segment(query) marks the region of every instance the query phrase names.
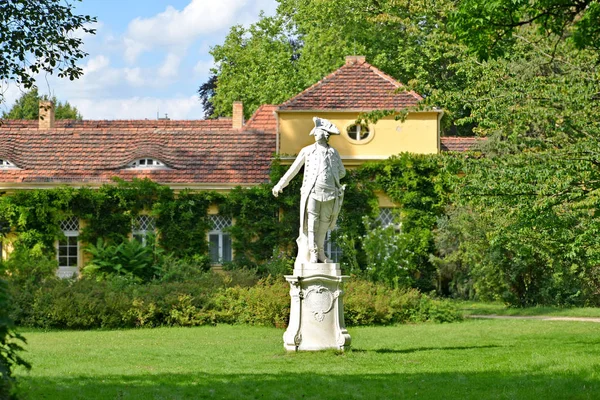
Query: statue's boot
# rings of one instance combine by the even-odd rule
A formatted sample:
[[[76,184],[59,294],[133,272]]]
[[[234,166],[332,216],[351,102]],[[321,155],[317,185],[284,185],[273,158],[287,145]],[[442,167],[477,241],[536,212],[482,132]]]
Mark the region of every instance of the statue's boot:
[[[312,263],[318,263],[318,250],[317,243],[315,240],[315,233],[313,230],[309,230],[308,233],[308,238],[309,258],[309,262]]]
[[[318,257],[319,262],[326,263],[332,263],[333,261],[327,255],[325,251],[325,242],[326,236],[328,231],[327,226],[323,229],[319,229],[316,240],[318,251]]]

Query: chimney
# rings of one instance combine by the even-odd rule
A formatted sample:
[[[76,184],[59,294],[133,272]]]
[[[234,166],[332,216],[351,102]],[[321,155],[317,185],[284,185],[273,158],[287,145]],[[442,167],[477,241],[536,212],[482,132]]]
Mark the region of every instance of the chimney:
[[[366,57],[364,56],[359,56],[353,55],[355,56],[346,56],[345,63],[346,65],[357,64],[361,64],[365,63],[366,59]]]
[[[55,113],[53,101],[41,100],[39,102],[39,130],[45,130],[54,128],[55,118]]]
[[[232,125],[233,129],[242,129],[244,123],[243,110],[243,102],[239,101],[235,101],[234,103],[233,101],[233,108]]]

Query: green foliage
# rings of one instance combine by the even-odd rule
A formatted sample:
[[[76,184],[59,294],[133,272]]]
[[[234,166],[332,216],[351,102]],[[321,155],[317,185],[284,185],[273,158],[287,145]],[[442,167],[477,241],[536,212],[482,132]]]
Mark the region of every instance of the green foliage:
[[[546,0],[533,2],[521,0],[499,0],[489,1],[467,0],[459,3],[459,7],[453,21],[459,37],[464,40],[483,58],[505,55],[510,49],[510,45],[513,44],[521,26],[526,25],[535,25],[542,35],[552,35],[554,40],[573,40],[581,48],[590,48],[599,51],[600,31],[597,26],[597,22],[600,15],[600,6],[596,0],[575,1],[571,0]]]
[[[8,112],[4,112],[2,116],[3,119],[16,119],[39,120],[39,100],[49,100],[47,96],[40,96],[38,93],[38,89],[34,87],[31,91],[26,92],[19,98]],[[55,106],[55,119],[59,120],[66,119],[75,119],[80,120],[83,118],[76,107],[72,106],[67,102],[63,103],[57,101],[56,97],[51,99]]]
[[[192,192],[185,189],[176,196],[170,195],[153,205],[152,213],[157,219],[157,224],[160,234],[160,244],[166,251],[178,257],[190,257],[199,256],[208,252],[208,246],[206,240],[206,234],[211,228],[208,218],[207,211],[211,203],[218,203],[223,201],[223,196],[213,192]]]
[[[454,322],[462,319],[461,315],[456,307],[449,302],[433,299],[415,289],[409,289],[391,288],[386,285],[373,283],[365,280],[352,279],[346,284],[344,302],[344,313],[346,323],[351,326],[376,325],[431,321],[440,322]]]
[[[58,266],[56,259],[51,257],[46,254],[41,247],[35,246],[31,249],[21,245],[15,248],[8,259],[4,264],[5,273],[10,276],[11,282],[20,285],[25,285],[29,287],[33,287],[54,276]]]
[[[432,230],[436,227],[437,218],[443,214],[449,191],[449,173],[443,157],[436,155],[414,155],[404,153],[382,162],[364,165],[361,171],[363,178],[371,177],[376,185],[388,195],[400,208],[399,222],[401,226],[400,232],[395,236],[391,230],[374,230],[365,236],[367,251],[370,262],[367,266],[373,278],[403,285],[411,284],[425,291],[432,290],[435,286],[435,269],[429,257],[435,252]],[[379,239],[391,241],[386,246]]]
[[[406,287],[412,287],[415,282],[415,277],[418,274],[417,265],[412,259],[411,255],[420,253],[424,250],[407,241],[407,235],[402,235],[396,232],[394,226],[389,226],[384,228],[378,227],[370,229],[363,239],[363,246],[366,256],[366,275],[370,280],[375,281],[385,282],[393,286]],[[427,246],[426,240],[424,245]],[[425,251],[430,250],[426,248]]]
[[[206,255],[200,255],[184,258],[178,258],[171,253],[166,255],[161,258],[158,270],[160,282],[178,282],[193,281],[202,277],[204,273],[210,269],[210,258]]]
[[[0,398],[5,399],[14,399],[14,378],[12,372],[16,366],[22,366],[30,370],[31,367],[18,353],[24,349],[20,345],[26,343],[25,337],[15,332],[13,323],[9,316],[9,311],[12,304],[7,283],[1,276],[0,278]],[[2,267],[0,266],[0,272]]]
[[[217,321],[228,323],[247,324],[251,325],[285,327],[289,316],[289,284],[281,279],[267,277],[253,286],[245,288],[237,286],[228,288],[217,293],[214,299],[215,310],[214,317]]]
[[[79,78],[83,70],[75,64],[88,54],[81,49],[83,41],[79,35],[74,34],[79,31],[89,34],[94,34],[95,30],[88,25],[95,22],[95,18],[85,15],[78,15],[73,13],[74,5],[67,3],[63,4],[62,0],[38,0],[25,2],[7,1],[0,3],[0,13],[3,17],[0,23],[0,46],[3,50],[3,56],[0,60],[0,80],[10,80],[29,88],[35,84],[34,77],[39,73],[51,73],[58,70],[58,76],[62,78],[67,77],[71,80]]]
[[[220,208],[220,212],[235,218],[235,223],[228,230],[231,235],[236,264],[250,267],[263,263],[273,255],[273,251],[281,245],[281,237],[285,235],[284,228],[278,221],[280,204],[273,196],[269,185],[262,185],[246,189],[239,187],[232,190],[228,195],[225,202]]]
[[[285,22],[280,18],[262,16],[259,22],[252,25],[247,29],[239,25],[232,27],[223,44],[212,47],[211,52],[217,68],[211,72],[217,75],[217,85],[218,89],[209,100],[214,108],[214,116],[231,115],[233,101],[244,101],[244,114],[247,119],[261,104],[279,104],[298,92],[301,86],[297,81],[294,62],[295,41],[285,29]]]
[[[109,275],[123,275],[128,277],[137,278],[143,281],[147,281],[153,278],[157,273],[157,265],[159,255],[156,250],[153,237],[149,242],[150,244],[146,246],[136,240],[127,240],[117,245],[105,243],[100,237],[95,245],[90,244],[86,247],[86,251],[93,256],[92,261],[83,268],[83,275],[105,277]]]
[[[597,234],[600,224],[598,212],[598,191],[595,187],[599,172],[593,161],[594,154],[588,151],[576,153],[572,149],[532,152],[498,157],[471,159],[464,164],[465,176],[457,179],[456,200],[464,205],[456,212],[450,212],[448,221],[440,233],[446,255],[442,264],[458,266],[464,276],[464,266],[470,266],[469,277],[477,294],[483,298],[499,299],[516,306],[552,304],[557,305],[596,305],[599,291],[598,270],[600,245]],[[454,242],[445,238],[455,237]]]
[[[14,304],[10,311],[18,325],[30,327],[79,329],[172,326],[186,326],[209,325],[220,323],[285,327],[289,314],[289,284],[281,278],[268,277],[259,280],[256,274],[247,270],[239,270],[226,273],[197,273],[191,281],[156,280],[143,284],[132,276],[113,275],[101,280],[86,277],[76,280],[48,279],[35,286],[13,286]],[[344,300],[347,323],[351,325],[367,325],[430,321],[447,322],[459,319],[457,310],[444,303],[430,298],[413,289],[391,288],[387,285],[353,278],[348,283]],[[25,290],[31,293],[30,297],[22,295]]]

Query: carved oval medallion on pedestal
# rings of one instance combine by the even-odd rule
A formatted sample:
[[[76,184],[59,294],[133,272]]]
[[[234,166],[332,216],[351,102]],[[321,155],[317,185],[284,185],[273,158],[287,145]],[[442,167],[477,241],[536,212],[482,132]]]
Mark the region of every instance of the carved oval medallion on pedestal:
[[[320,285],[313,286],[308,289],[305,294],[304,304],[313,314],[315,319],[319,322],[323,321],[325,316],[333,307],[335,301],[339,295],[339,291],[332,293],[327,287]]]

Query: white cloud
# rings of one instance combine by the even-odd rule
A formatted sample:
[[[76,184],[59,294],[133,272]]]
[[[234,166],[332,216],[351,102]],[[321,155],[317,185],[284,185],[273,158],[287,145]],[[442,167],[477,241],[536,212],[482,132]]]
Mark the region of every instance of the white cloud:
[[[85,119],[156,119],[158,112],[162,118],[166,113],[170,119],[201,119],[204,113],[202,105],[197,96],[191,96],[189,97],[155,98],[153,97],[137,97],[114,99],[91,99],[87,98],[77,99],[73,99],[70,103],[76,106]]]
[[[169,53],[166,57],[162,65],[158,71],[159,76],[163,78],[172,78],[177,76],[179,68],[181,62],[181,58],[175,54]]]
[[[151,18],[137,18],[130,22],[124,39],[125,49],[125,59],[132,64],[140,54],[158,46],[165,47],[175,46],[176,47],[185,48],[199,36],[227,28],[235,22],[236,12],[246,5],[247,0],[223,0],[217,1],[193,0],[181,11],[169,6],[162,12]]]
[[[27,90],[20,88],[14,83],[0,82],[0,114],[3,112],[7,112],[11,109],[14,104]]]
[[[84,74],[88,74],[103,70],[110,64],[110,59],[101,54],[90,59],[84,67],[82,67]]]
[[[210,74],[210,70],[214,65],[213,61],[211,60],[205,61],[207,60],[199,60],[195,65],[193,69],[195,77],[206,77]]]
[[[142,77],[141,73],[141,69],[138,67],[134,68],[124,68],[123,71],[126,82],[130,84],[132,86],[143,86],[144,84],[144,80]]]

